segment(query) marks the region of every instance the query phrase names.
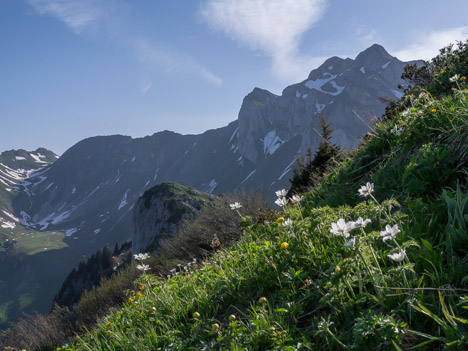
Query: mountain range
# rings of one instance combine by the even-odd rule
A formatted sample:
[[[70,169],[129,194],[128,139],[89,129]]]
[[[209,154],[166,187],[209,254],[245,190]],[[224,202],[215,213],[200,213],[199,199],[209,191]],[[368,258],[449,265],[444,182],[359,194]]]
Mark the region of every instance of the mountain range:
[[[357,55],[355,59],[332,57],[310,73],[304,81],[285,88],[280,96],[257,87],[244,98],[237,120],[224,127],[196,135],[183,135],[165,130],[143,138],[116,135],[92,137],[81,141],[69,149],[59,158],[45,150],[23,155],[19,151],[9,152],[24,158],[15,161],[33,161],[45,166],[38,169],[0,159],[0,195],[0,209],[9,213],[2,223],[13,223],[22,230],[37,233],[61,233],[63,247],[56,248],[71,253],[65,267],[76,264],[78,260],[105,246],[113,247],[115,243],[132,240],[131,219],[135,203],[146,190],[162,182],[171,181],[196,188],[210,194],[221,194],[243,188],[252,190],[262,188],[270,194],[277,189],[287,187],[297,157],[305,153],[309,147],[314,151],[320,142],[319,123],[322,113],[333,129],[332,141],[344,148],[355,148],[360,142],[361,138],[371,131],[375,118],[381,116],[386,106],[383,100],[398,100],[404,94],[397,88],[404,85],[401,75],[406,64],[415,62],[403,62],[387,53],[382,46],[374,45]],[[0,308],[8,309],[9,298],[4,293],[0,298]],[[20,263],[13,270],[17,275],[26,274]],[[5,232],[3,227],[0,234],[4,240],[14,234]],[[37,304],[30,303],[24,307],[40,309]],[[0,274],[0,280],[4,280],[4,274],[12,275],[11,270]],[[45,281],[37,286],[43,292]],[[43,309],[50,308],[45,301]],[[47,294],[53,297],[48,286]],[[17,292],[25,290],[18,286]]]

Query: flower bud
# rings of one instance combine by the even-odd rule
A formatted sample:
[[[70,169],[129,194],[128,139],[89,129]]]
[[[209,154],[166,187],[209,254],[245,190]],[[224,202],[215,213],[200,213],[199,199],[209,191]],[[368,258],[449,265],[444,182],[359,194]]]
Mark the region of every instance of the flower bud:
[[[259,302],[263,304],[268,302],[267,298],[265,297],[261,297],[259,300]]]

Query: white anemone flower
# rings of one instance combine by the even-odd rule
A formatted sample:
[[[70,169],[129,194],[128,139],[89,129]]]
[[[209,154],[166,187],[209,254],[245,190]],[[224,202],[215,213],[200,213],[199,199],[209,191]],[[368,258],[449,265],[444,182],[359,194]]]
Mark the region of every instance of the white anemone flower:
[[[148,259],[151,256],[147,253],[138,253],[140,254],[135,254],[133,255],[135,260],[139,260],[140,261]]]
[[[391,226],[387,224],[385,230],[386,231],[380,231],[380,236],[381,236],[383,241],[392,240],[396,238],[396,236],[400,231],[397,224],[395,224],[392,228]]]
[[[368,225],[367,224],[371,223],[371,219],[367,219],[365,220],[361,217],[359,217],[354,223],[354,228],[364,228]]]
[[[350,236],[349,232],[354,229],[354,222],[345,222],[343,218],[341,218],[335,223],[331,223],[332,229],[329,231],[333,234],[338,236],[342,236],[346,238]]]
[[[412,110],[409,109],[405,110],[402,114],[402,116],[406,118],[410,115],[411,111]]]
[[[449,79],[450,82],[455,82],[459,80],[460,79],[460,75],[458,74],[455,75],[450,78]]]
[[[358,191],[359,195],[362,196],[366,197],[370,195],[374,190],[374,184],[372,183],[367,182],[366,185],[362,186],[361,187]]]
[[[275,202],[275,204],[276,204],[281,207],[286,206],[288,202],[288,201],[289,200],[284,197],[280,197],[282,198],[278,198]]]
[[[278,198],[286,197],[288,192],[288,190],[284,189],[282,189],[275,192],[275,193]]]
[[[242,207],[242,205],[238,202],[234,202],[236,203],[230,204],[231,210],[236,210]]]
[[[392,260],[398,262],[400,262],[404,260],[406,256],[406,254],[405,250],[400,250],[402,251],[395,253],[386,255]]]
[[[344,245],[345,248],[353,248],[355,246],[356,242],[356,237],[352,237],[350,240],[345,242]]]
[[[150,269],[150,266],[148,265],[143,264],[141,265],[137,265],[136,269],[137,267],[137,269],[142,271],[146,271]]]
[[[292,220],[289,218],[285,220],[282,224],[282,226],[288,227],[292,225]]]
[[[302,201],[304,197],[302,196],[297,195],[293,195],[291,199],[290,198],[291,202],[296,203],[298,203]]]
[[[389,131],[393,134],[397,136],[400,136],[403,131],[403,128],[398,128],[396,125]]]

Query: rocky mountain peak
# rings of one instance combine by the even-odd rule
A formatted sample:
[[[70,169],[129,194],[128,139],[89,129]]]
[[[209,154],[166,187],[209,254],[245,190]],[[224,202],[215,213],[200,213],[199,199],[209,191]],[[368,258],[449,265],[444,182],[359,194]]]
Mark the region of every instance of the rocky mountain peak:
[[[382,45],[375,44],[358,54],[354,61],[358,65],[370,68],[376,68],[387,62],[396,59],[388,53]]]
[[[358,145],[361,137],[370,130],[373,116],[379,116],[384,112],[385,106],[378,98],[399,99],[402,93],[397,88],[399,84],[404,84],[401,75],[406,64],[393,57],[381,45],[375,44],[359,54],[356,59],[333,57],[327,60],[319,67],[311,72],[306,80],[285,88],[281,96],[277,96],[265,90],[256,88],[245,97],[239,113],[239,129],[238,146],[242,157],[254,163],[264,162],[284,144],[298,136],[302,139],[296,157],[311,147],[314,151],[320,141],[317,133],[319,116],[323,113],[334,129],[333,141],[344,148],[352,148]]]

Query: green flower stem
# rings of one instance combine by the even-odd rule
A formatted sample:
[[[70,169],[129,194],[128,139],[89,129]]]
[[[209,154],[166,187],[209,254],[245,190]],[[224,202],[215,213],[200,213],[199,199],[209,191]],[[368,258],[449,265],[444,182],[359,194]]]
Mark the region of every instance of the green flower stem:
[[[359,248],[357,250],[361,258],[361,259],[370,275],[372,282],[374,286],[380,285],[376,280],[376,279],[372,271],[366,261]],[[377,294],[381,295],[380,294],[380,293],[376,288]]]
[[[347,346],[340,341],[330,330],[328,326],[326,329],[327,332],[333,339],[334,340],[344,349],[348,349],[348,346]]]

